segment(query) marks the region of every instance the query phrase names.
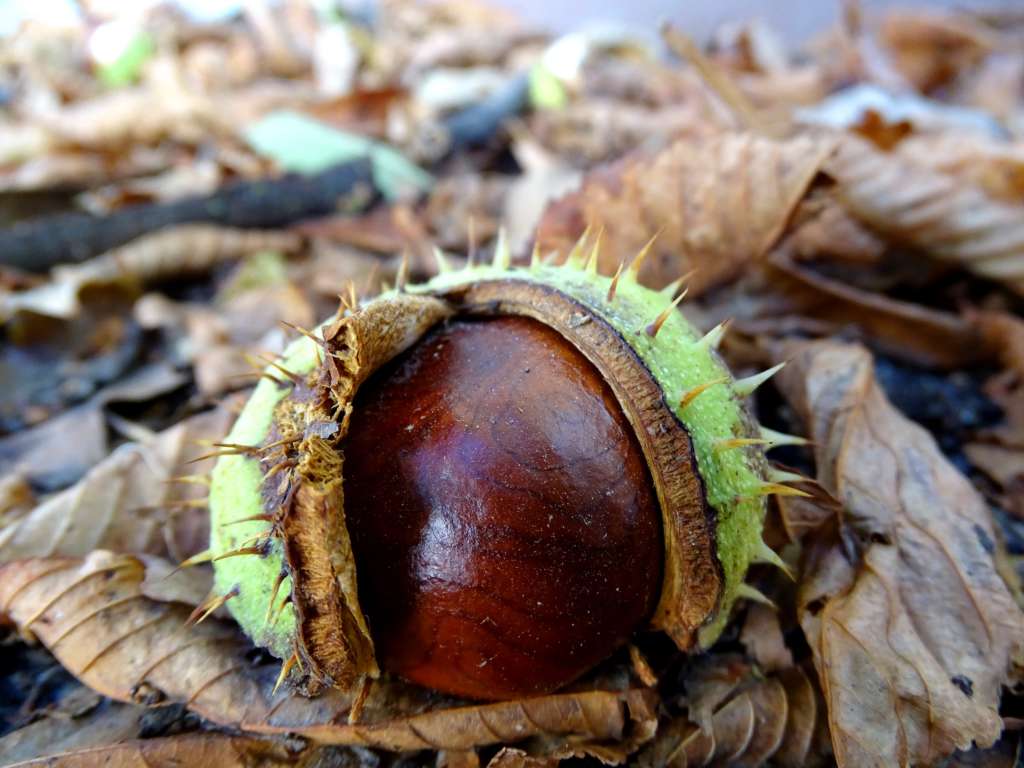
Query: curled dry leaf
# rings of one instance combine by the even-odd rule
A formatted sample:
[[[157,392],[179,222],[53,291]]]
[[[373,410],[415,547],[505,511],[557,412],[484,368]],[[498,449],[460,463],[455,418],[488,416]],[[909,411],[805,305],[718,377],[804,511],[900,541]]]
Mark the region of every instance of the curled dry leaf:
[[[814,735],[822,718],[818,710],[818,699],[813,684],[801,668],[794,667],[779,673],[779,679],[785,691],[788,706],[785,730],[782,740],[774,756],[774,762],[783,768],[797,768],[807,765]]]
[[[743,625],[740,638],[750,656],[763,669],[769,672],[780,671],[793,666],[793,656],[785,642],[777,611],[770,606],[758,603],[750,603]]]
[[[840,198],[852,213],[888,239],[911,246],[933,257],[959,264],[975,274],[1001,282],[1019,293],[1024,293],[1024,208],[992,199],[979,188],[955,176],[920,166],[895,153],[881,152],[862,139],[850,136],[844,138],[826,165],[826,171],[838,181]]]
[[[704,766],[716,762],[727,765],[735,765],[753,739],[756,723],[756,716],[750,694],[743,693],[728,702],[713,715],[710,730],[690,729],[677,748],[669,757],[670,762],[687,766]]]
[[[480,768],[481,763],[479,755],[476,750],[463,750],[445,751],[443,750],[438,752],[435,763],[436,768]]]
[[[114,699],[149,704],[182,702],[214,723],[262,733],[292,733],[321,742],[365,745],[394,750],[444,749],[462,750],[493,743],[510,743],[540,734],[574,734],[582,739],[617,740],[629,734],[631,711],[627,706],[631,692],[597,690],[474,706],[443,699],[430,691],[387,680],[375,681],[356,724],[346,723],[356,697],[333,689],[316,698],[307,698],[287,687],[275,691],[278,665],[253,663],[250,646],[234,625],[213,618],[186,628],[190,608],[180,603],[154,600],[145,595],[146,565],[135,557],[97,550],[86,558],[54,558],[17,561],[0,567],[0,610],[24,632],[34,633],[67,669],[92,688]]]
[[[1019,518],[1024,518],[1024,445],[1020,441],[1008,442],[1001,434],[997,433],[984,442],[980,441],[969,443],[964,446],[964,453],[973,465],[985,473],[998,487],[1003,493],[996,495],[996,502]]]
[[[622,261],[634,256],[654,234],[660,233],[639,274],[642,283],[661,288],[690,270],[697,270],[688,283],[692,296],[735,276],[752,262],[761,258],[780,238],[794,209],[833,148],[834,140],[804,136],[778,141],[743,133],[724,133],[702,141],[680,140],[652,157],[634,156],[592,173],[577,192],[553,204],[542,219],[537,236],[542,252],[555,249],[565,252],[588,225],[603,232],[598,268],[611,275]]]
[[[222,125],[218,110],[212,100],[189,92],[184,84],[175,82],[163,89],[144,87],[117,90],[61,108],[36,114],[37,123],[48,133],[45,141],[38,143],[37,149],[41,154],[52,148],[75,147],[116,150],[136,144],[156,144],[167,137],[187,143],[202,141],[208,130]]]
[[[152,148],[138,147],[129,149],[115,157],[71,151],[55,151],[34,157],[16,165],[5,165],[0,171],[0,193],[20,193],[51,189],[70,188],[85,188],[159,171],[171,165],[171,147]]]
[[[818,718],[814,692],[810,682],[799,668],[789,667],[778,675],[765,678],[761,672],[737,656],[725,654],[708,657],[687,675],[688,715],[668,722],[638,756],[638,764],[645,766],[699,766],[710,765],[761,766],[769,763],[784,766],[804,766],[809,753]]]
[[[1019,380],[1024,381],[1024,320],[1008,312],[989,310],[970,313],[968,318],[978,330],[991,355],[999,361],[1005,369],[1012,371]]]
[[[147,283],[181,276],[207,272],[219,262],[265,251],[282,252],[294,252],[301,243],[301,238],[289,232],[238,229],[206,224],[182,224],[145,235],[79,265],[59,267],[55,270],[56,279],[81,285],[126,280],[132,280]]]
[[[155,291],[142,297],[135,303],[134,314],[140,325],[148,330],[159,328],[191,364],[196,386],[202,395],[209,397],[219,396],[260,379],[265,365],[258,360],[282,352],[286,339],[284,324],[308,328],[315,322],[316,312],[307,295],[312,281],[314,269],[304,264],[303,274],[289,281],[283,260],[274,254],[267,253],[240,264],[228,289],[222,290],[212,306],[195,302],[178,303]],[[270,263],[270,269],[246,269],[259,260]],[[332,297],[338,295],[337,286],[346,284],[340,279],[335,282]]]
[[[754,713],[754,723],[751,737],[734,761],[735,766],[759,766],[764,764],[778,751],[785,735],[788,711],[788,702],[785,689],[777,679],[770,679],[753,687],[748,693]]]
[[[588,167],[598,163],[611,161],[652,140],[659,144],[665,137],[690,136],[708,136],[723,127],[706,105],[689,99],[679,104],[656,108],[632,102],[597,97],[583,102],[570,103],[561,109],[536,111],[529,119],[529,133],[553,154],[566,159],[571,165]]]
[[[741,656],[730,654],[710,656],[701,660],[693,666],[687,675],[686,680],[688,719],[706,733],[710,731],[713,713],[729,700],[741,685],[748,680],[751,673],[751,667]]]
[[[754,735],[755,721],[755,714],[750,694],[744,693],[731,700],[713,715],[712,723],[713,758],[729,764],[734,763],[750,743]]]
[[[987,384],[986,393],[1004,412],[1004,422],[977,434],[971,442],[964,445],[964,452],[974,466],[983,471],[995,484],[999,492],[995,496],[997,503],[1020,519],[1024,519],[1024,374],[1017,372],[1017,361],[1011,365],[1008,359],[1006,363],[1012,370],[1006,375],[995,377]],[[1016,319],[997,313],[997,324],[1006,335],[1019,335],[1024,327]],[[1006,347],[1009,351],[1006,356],[1016,358],[1017,354],[1013,348],[1017,343],[1006,339]],[[1013,324],[1001,322],[1011,320]]]
[[[250,737],[210,733],[202,733],[159,738],[134,740],[110,745],[81,749],[13,764],[10,768],[135,768],[139,766],[217,766],[221,768],[250,768],[254,766],[297,766],[308,765],[312,750],[303,748],[302,744],[293,744]]]
[[[140,729],[139,716],[146,711],[142,707],[104,700],[86,711],[52,716],[47,715],[0,738],[0,752],[4,765],[43,758],[66,752],[75,752],[113,744],[138,737]]]
[[[1024,144],[976,136],[947,132],[936,134],[910,135],[898,145],[900,156],[916,165],[953,175],[979,188],[992,199],[1012,205],[1024,203]],[[1019,64],[1024,72],[1024,57]]]
[[[783,530],[790,542],[798,542],[808,535],[840,517],[842,513],[842,505],[827,492],[820,484],[812,479],[792,485],[810,496],[790,496],[777,498],[777,506]]]
[[[1007,731],[1001,739],[992,747],[985,749],[978,748],[955,754],[947,764],[946,768],[1018,768],[1020,757],[1020,734]]]
[[[886,243],[843,207],[832,190],[812,189],[795,209],[791,226],[786,236],[786,243],[797,259],[820,260],[865,264],[879,262],[886,249]]]
[[[498,752],[487,764],[487,768],[549,768],[557,765],[560,761],[554,758],[538,757],[532,756],[520,749],[505,747]]]
[[[15,473],[9,473],[0,478],[0,529],[10,521],[18,518],[30,511],[36,505],[36,499],[32,488],[22,475]]]
[[[265,251],[293,252],[301,245],[301,237],[289,232],[235,229],[213,225],[187,224],[167,228],[141,237],[78,265],[55,268],[53,281],[25,292],[4,296],[0,306],[0,320],[20,311],[30,311],[49,316],[67,318],[75,316],[79,310],[79,291],[86,286],[125,282],[142,284],[207,272],[222,262]]]
[[[16,433],[4,439],[8,447],[20,440],[26,441],[23,448],[12,453],[21,465],[28,461],[28,448],[38,451],[41,443],[20,436],[26,426],[38,425],[50,442],[59,440],[59,429],[51,430],[43,424],[57,414],[95,395],[97,407],[116,400],[102,391],[108,387],[120,388],[122,378],[130,374],[143,377],[170,366],[160,362],[135,368],[143,341],[139,328],[125,317],[127,298],[124,291],[117,289],[92,293],[84,303],[75,323],[56,323],[35,315],[26,315],[6,327],[7,344],[0,352],[0,365],[4,370],[4,386],[0,391],[0,430]],[[56,477],[41,482],[33,469],[32,483],[38,487],[57,488],[78,478]],[[160,388],[147,388],[151,397],[160,396]],[[145,400],[129,393],[128,400]],[[170,377],[156,375],[167,383]],[[65,448],[63,453],[75,453]]]
[[[396,204],[389,206],[379,206],[357,216],[333,215],[296,223],[291,230],[312,239],[315,244],[329,243],[336,246],[348,246],[354,249],[382,254],[400,253],[413,247],[409,235],[400,225],[398,210],[406,204]]]
[[[0,472],[7,476],[22,476],[38,488],[45,489],[60,488],[76,481],[109,453],[106,422],[102,408],[90,402],[57,414],[37,425],[26,428],[0,438]]]
[[[922,93],[931,91],[949,83],[960,73],[978,64],[999,45],[998,36],[978,20],[965,13],[951,13],[918,9],[892,10],[883,19],[878,31],[878,37],[891,62],[904,78]]]
[[[531,753],[555,761],[577,758],[594,758],[607,765],[618,765],[627,763],[631,755],[654,737],[658,729],[657,696],[653,690],[636,689],[627,692],[625,698],[630,720],[630,728],[623,738],[614,740],[584,739],[574,735],[554,737],[542,737],[533,741],[537,744],[530,749]]]
[[[202,480],[173,482],[175,478],[200,478],[212,468],[212,459],[190,464],[209,450],[200,441],[215,442],[223,438],[234,418],[229,402],[214,410],[194,416],[156,435],[149,443],[124,445],[98,464],[75,485],[47,499],[22,515],[6,520],[0,530],[0,563],[29,557],[82,556],[97,548],[136,553],[147,553],[179,560],[206,548],[208,541],[208,515],[205,504],[206,488]]]
[[[793,309],[816,321],[829,323],[835,331],[850,327],[893,356],[924,366],[950,368],[974,363],[984,358],[987,352],[977,327],[967,320],[952,314],[870,292],[819,273],[805,265],[793,262],[783,248],[767,256],[771,289],[784,294],[788,305],[782,319],[788,322]]]
[[[1001,688],[1021,650],[1024,618],[995,569],[993,524],[982,500],[962,475],[942,456],[930,434],[904,418],[886,399],[874,378],[870,355],[860,347],[826,342],[794,344],[784,350],[791,361],[780,380],[785,396],[806,422],[815,446],[819,480],[845,506],[844,527],[835,538],[820,534],[810,544],[799,594],[801,622],[813,653],[827,705],[834,749],[839,766],[935,764],[958,748],[994,743],[1003,725],[997,710]]]
[[[151,363],[130,373],[126,372],[137,353],[141,335],[135,327],[119,323],[109,323],[95,332],[98,337],[107,332],[114,336],[116,347],[112,352],[100,354],[79,370],[71,369],[54,377],[57,391],[72,392],[76,381],[84,391],[98,378],[120,374],[120,378],[98,390],[83,404],[51,416],[38,424],[0,438],[0,472],[21,475],[41,491],[60,490],[74,483],[109,454],[110,449],[107,436],[108,406],[115,403],[142,403],[156,399],[184,386],[188,381],[188,375],[168,362]],[[25,389],[40,392],[39,379],[48,373],[43,363],[19,372],[17,383],[12,381],[11,401],[5,404],[10,413],[18,414],[31,410],[34,403],[23,401]],[[55,408],[64,403],[51,403],[50,407]],[[77,326],[88,325],[86,320]]]

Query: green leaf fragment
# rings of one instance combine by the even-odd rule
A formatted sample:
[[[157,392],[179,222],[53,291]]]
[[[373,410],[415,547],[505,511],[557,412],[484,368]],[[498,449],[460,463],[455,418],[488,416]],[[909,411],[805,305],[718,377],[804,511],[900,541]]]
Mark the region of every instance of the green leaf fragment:
[[[287,110],[281,110],[270,113],[252,124],[245,131],[245,139],[255,151],[274,160],[285,170],[308,174],[318,173],[334,165],[364,157],[370,157],[373,165],[374,181],[387,199],[394,200],[416,195],[429,190],[433,183],[433,177],[392,147],[361,135],[337,129],[299,113]]]

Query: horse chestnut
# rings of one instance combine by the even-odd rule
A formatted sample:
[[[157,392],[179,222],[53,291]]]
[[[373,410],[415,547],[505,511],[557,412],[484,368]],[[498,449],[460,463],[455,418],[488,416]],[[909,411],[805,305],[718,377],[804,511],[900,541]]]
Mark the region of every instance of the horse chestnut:
[[[605,658],[650,616],[658,596],[663,548],[656,497],[642,451],[609,386],[589,361],[556,332],[532,319],[507,317],[483,320],[460,320],[438,327],[361,387],[343,450],[346,460],[346,515],[356,558],[360,596],[383,668],[426,686],[480,699],[508,698],[556,690]]]
[[[749,564],[781,562],[761,539],[766,494],[794,492],[769,475],[763,450],[791,438],[759,428],[742,401],[772,371],[736,381],[715,353],[721,326],[702,336],[675,310],[680,297],[647,289],[635,281],[643,254],[611,278],[596,273],[594,252],[584,264],[581,245],[562,266],[509,267],[507,250],[499,248],[494,263],[451,272],[439,256],[439,275],[425,284],[402,286],[361,305],[349,299],[334,317],[293,344],[282,359],[270,365],[226,440],[210,483],[211,543],[206,558],[214,561],[215,591],[210,604],[226,606],[251,639],[285,661],[279,683],[299,669],[309,692],[324,684],[355,692],[384,672],[457,696],[486,699],[521,697],[551,691],[581,676],[643,626],[666,632],[682,651],[708,645],[720,634],[737,599],[758,596],[743,580]]]

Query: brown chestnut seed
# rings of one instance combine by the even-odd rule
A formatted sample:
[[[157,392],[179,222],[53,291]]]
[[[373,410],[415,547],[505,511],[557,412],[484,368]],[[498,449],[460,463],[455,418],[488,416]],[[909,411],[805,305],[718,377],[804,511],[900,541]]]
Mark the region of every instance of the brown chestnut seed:
[[[652,615],[662,578],[663,547],[660,512],[642,451],[608,384],[582,354],[553,329],[523,317],[458,320],[436,327],[414,347],[374,375],[359,391],[344,449],[345,509],[359,576],[359,590],[382,667],[420,685],[475,699],[505,699],[548,692],[568,683],[604,659]]]
[[[802,440],[758,427],[743,400],[776,369],[735,381],[714,352],[725,326],[700,334],[674,309],[680,296],[645,289],[634,278],[645,253],[611,278],[595,273],[596,251],[584,260],[582,242],[561,267],[534,260],[529,267],[510,267],[508,248],[496,247],[493,263],[452,271],[439,259],[440,274],[423,285],[407,285],[361,304],[346,300],[335,316],[291,344],[280,362],[272,362],[219,449],[210,489],[211,548],[183,564],[213,561],[216,585],[205,608],[224,604],[254,641],[284,661],[277,686],[302,675],[308,692],[329,684],[352,695],[373,695],[368,681],[380,676],[375,629],[388,626],[387,616],[417,607],[396,588],[364,587],[371,603],[383,591],[386,607],[363,606],[350,526],[351,481],[372,476],[348,460],[347,435],[363,404],[357,400],[374,375],[452,318],[528,317],[559,334],[546,345],[557,349],[563,339],[589,361],[615,396],[597,398],[566,372],[570,386],[532,386],[538,402],[507,406],[531,389],[519,385],[503,400],[495,390],[508,375],[487,387],[484,376],[450,376],[454,382],[473,381],[459,402],[486,404],[454,420],[472,446],[473,428],[490,423],[495,471],[470,471],[468,479],[537,496],[537,507],[566,508],[583,517],[580,536],[563,536],[572,545],[593,546],[593,529],[613,540],[616,527],[585,515],[596,487],[616,487],[613,480],[578,475],[550,444],[570,457],[598,457],[596,433],[612,434],[591,408],[571,402],[571,392],[615,417],[623,413],[642,452],[660,512],[661,576],[656,604],[644,625],[666,632],[682,652],[709,646],[721,634],[738,599],[766,599],[743,580],[751,563],[784,564],[761,538],[766,496],[800,494],[766,468],[763,448]],[[407,488],[409,498],[431,498],[430,484],[454,477],[451,463],[382,460],[411,445],[394,429],[382,440],[364,438],[361,459],[377,458],[387,468],[371,479]],[[540,558],[566,594],[553,647],[565,642],[564,625],[590,619],[604,598],[586,604],[568,587],[584,574],[599,585],[609,569],[574,568],[573,551],[560,547],[569,565]],[[436,532],[433,500],[417,525],[404,525],[395,506],[373,505],[370,511],[395,523],[378,538],[388,540],[396,530],[410,537],[404,563],[438,561],[435,547],[422,546],[416,535]],[[414,412],[427,393],[447,393],[451,383],[426,374],[422,386],[408,385],[409,397],[383,398],[382,419],[365,419],[360,430],[386,428],[392,406]],[[433,647],[465,652],[467,632],[414,632],[393,619],[391,633],[407,632],[392,655],[402,657],[426,635]],[[481,347],[492,354],[490,368],[515,372],[515,363],[541,371],[520,350],[522,333],[510,344],[500,332]],[[478,519],[487,519],[490,509],[507,512],[506,530],[531,517],[511,504],[473,505],[468,481],[450,496]],[[499,536],[483,527],[475,539],[482,557],[492,550],[521,565],[522,549],[501,549]],[[446,560],[425,582],[458,596],[463,581],[445,576]],[[509,689],[477,685],[477,694],[500,697],[540,688],[514,681]],[[623,570],[649,567],[652,558],[621,556]],[[544,631],[506,632],[524,648]],[[555,487],[553,464],[568,480],[561,495],[536,489]],[[377,550],[362,546],[363,571],[376,564]],[[498,577],[476,591],[501,599]],[[536,487],[510,469],[525,467],[538,475]],[[517,444],[506,433],[521,418],[524,436]],[[418,653],[411,677],[438,653]],[[582,657],[590,636],[582,632],[571,653]],[[557,424],[576,425],[575,441],[565,438]],[[481,670],[498,659],[477,653]],[[549,660],[536,652],[527,672]],[[551,675],[552,687],[577,672]],[[434,441],[443,439],[425,424],[421,430]],[[507,681],[516,665],[508,663],[500,679]],[[394,415],[403,430],[417,423]],[[496,620],[484,609],[478,625]],[[514,601],[494,599],[502,607],[519,607]],[[416,596],[423,578],[410,578]],[[377,617],[372,637],[366,615]],[[618,468],[617,478],[631,462],[622,459]],[[536,524],[520,526],[537,537]],[[525,588],[512,594],[522,604]]]

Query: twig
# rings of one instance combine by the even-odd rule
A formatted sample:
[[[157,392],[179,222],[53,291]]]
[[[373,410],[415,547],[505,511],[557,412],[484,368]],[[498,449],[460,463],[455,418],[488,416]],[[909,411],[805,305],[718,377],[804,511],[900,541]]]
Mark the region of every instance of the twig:
[[[146,233],[183,223],[215,223],[237,228],[275,229],[306,218],[329,214],[342,208],[355,212],[364,210],[376,197],[370,160],[363,159],[332,167],[318,174],[308,176],[288,175],[280,178],[236,183],[207,196],[187,198],[169,203],[150,204],[127,207],[106,216],[95,216],[83,213],[69,213],[42,217],[17,224],[0,232],[0,264],[31,271],[43,271],[61,263],[82,261],[117,247]]]

